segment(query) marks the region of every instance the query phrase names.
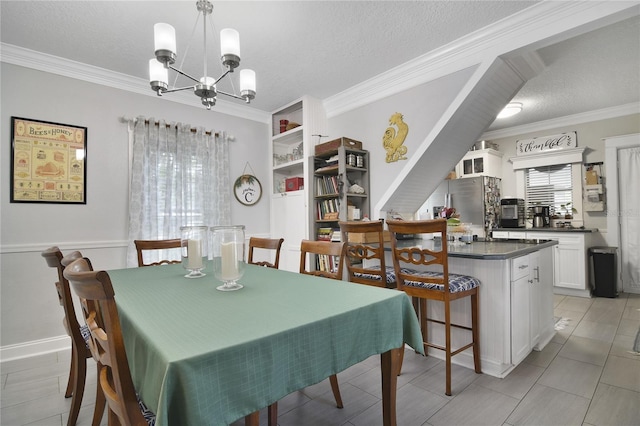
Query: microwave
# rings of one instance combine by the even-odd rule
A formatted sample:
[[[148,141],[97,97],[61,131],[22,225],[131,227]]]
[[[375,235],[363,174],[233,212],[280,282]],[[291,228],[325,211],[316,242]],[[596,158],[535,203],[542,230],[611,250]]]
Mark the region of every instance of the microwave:
[[[525,204],[524,199],[516,198],[505,198],[501,200],[500,223],[500,227],[505,228],[525,228]]]

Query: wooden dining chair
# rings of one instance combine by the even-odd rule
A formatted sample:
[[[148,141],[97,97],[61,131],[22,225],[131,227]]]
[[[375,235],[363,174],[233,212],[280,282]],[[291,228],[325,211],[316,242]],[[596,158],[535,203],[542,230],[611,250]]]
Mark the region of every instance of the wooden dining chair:
[[[64,256],[58,247],[54,246],[43,251],[41,255],[46,261],[48,266],[57,269],[58,280],[55,284],[59,302],[64,311],[63,324],[67,333],[71,339],[71,361],[68,381],[65,393],[65,398],[72,398],[67,425],[72,426],[76,424],[80,409],[86,382],[86,359],[93,357],[87,345],[89,331],[86,325],[80,325],[77,319],[68,280],[64,277],[63,272],[66,266],[73,261],[83,257],[79,251],[74,251]],[[104,397],[99,387],[96,392],[96,401],[92,425],[98,426],[101,421],[105,406]]]
[[[274,239],[255,237],[251,237],[249,241],[249,249],[247,263],[277,269],[279,268],[280,251],[284,240],[283,238],[278,239]],[[277,402],[276,402],[268,406],[268,426],[277,426],[278,407]],[[254,254],[266,250],[275,251],[274,256],[274,262],[254,260]]]
[[[93,356],[101,367],[98,378],[99,386],[104,393],[109,410],[108,415],[108,421],[110,425],[116,424],[137,426],[155,423],[155,416],[136,395],[128,363],[112,284],[108,273],[104,271],[93,271],[87,259],[81,258],[74,261],[64,269],[64,275],[80,299],[84,318],[90,332],[89,347]]]
[[[280,251],[284,240],[283,238],[277,239],[262,238],[256,237],[251,237],[249,241],[249,249],[247,263],[278,269],[279,267]],[[274,256],[275,256],[273,263],[268,261],[260,261],[254,260],[254,249],[256,254],[268,250],[272,251],[275,250]]]
[[[301,245],[300,266],[299,273],[320,276],[332,279],[341,280],[343,273],[343,262],[345,243],[319,241],[302,240]],[[333,394],[338,408],[343,408],[343,404],[337,379],[337,375],[334,374],[329,377]],[[307,267],[306,260],[308,254],[313,255],[317,255],[319,259],[325,259],[316,261],[317,267],[311,266]]]
[[[138,265],[139,267],[146,266],[157,266],[161,265],[181,263],[181,260],[161,260],[154,262],[145,263],[143,256],[143,252],[147,251],[173,249],[181,247],[181,239],[166,239],[164,240],[134,240],[137,253]]]
[[[301,245],[301,250],[299,272],[304,274],[320,276],[333,279],[341,280],[343,275],[343,262],[345,246],[344,243],[321,241],[302,240]],[[317,255],[315,265],[306,264],[307,254]]]
[[[447,221],[443,219],[414,221],[388,220],[387,224],[390,232],[394,267],[396,274],[398,289],[419,300],[419,317],[426,355],[429,347],[445,351],[446,377],[446,395],[451,395],[451,357],[467,349],[472,347],[475,373],[481,373],[479,345],[478,298],[480,281],[474,277],[449,273],[447,245]],[[397,244],[397,235],[402,234],[423,234],[425,233],[441,233],[441,242],[434,242],[434,248],[402,247]],[[451,301],[470,296],[471,310],[471,327],[451,322]],[[471,331],[471,342],[456,349],[452,349],[451,327]],[[427,322],[444,325],[444,345],[431,342],[427,330]],[[444,320],[428,317],[427,306],[428,299],[444,303]],[[411,269],[416,266],[424,267],[419,270]]]
[[[342,241],[346,243],[345,259],[348,281],[373,286],[392,288],[396,287],[395,278],[395,272],[393,266],[386,266],[384,246],[383,220],[377,221],[339,221]]]

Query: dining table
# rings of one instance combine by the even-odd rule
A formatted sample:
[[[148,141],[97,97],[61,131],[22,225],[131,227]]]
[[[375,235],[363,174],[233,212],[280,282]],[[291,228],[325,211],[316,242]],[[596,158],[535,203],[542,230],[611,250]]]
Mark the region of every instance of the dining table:
[[[142,400],[156,415],[156,425],[227,425],[244,417],[247,424],[257,424],[259,411],[289,394],[322,381],[375,354],[381,355],[382,395],[382,419],[384,425],[396,425],[396,388],[398,369],[405,344],[424,354],[418,321],[410,300],[403,292],[247,264],[240,280],[243,289],[225,292],[215,289],[222,283],[215,279],[210,260],[204,271],[206,276],[195,279],[185,278],[186,271],[180,264],[109,270],[119,314],[128,362],[135,387]]]

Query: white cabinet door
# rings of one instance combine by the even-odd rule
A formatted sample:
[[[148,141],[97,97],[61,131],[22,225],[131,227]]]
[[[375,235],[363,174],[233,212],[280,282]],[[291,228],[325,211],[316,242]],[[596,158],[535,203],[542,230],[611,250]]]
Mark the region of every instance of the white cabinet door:
[[[517,365],[531,352],[530,323],[531,312],[530,301],[530,276],[529,255],[512,259],[511,284],[511,359],[512,365]]]
[[[296,272],[299,270],[300,250],[300,241],[306,237],[306,220],[307,220],[304,191],[293,191],[280,194],[275,194],[272,198],[272,238],[284,238],[281,253],[279,268],[285,270]]]
[[[559,244],[555,246],[554,265],[554,286],[577,290],[585,290],[588,288],[586,266],[586,255],[587,249],[586,238],[584,234],[563,235],[560,233],[537,233],[537,238],[542,239],[556,240]]]
[[[511,333],[511,347],[512,365],[518,365],[528,355],[531,349],[530,338],[530,318],[529,289],[528,276],[519,279],[511,282],[511,309],[512,313],[511,324],[512,328]]]
[[[554,325],[553,274],[553,255],[556,248],[551,247],[539,251],[529,256],[536,257],[531,262],[532,289],[537,295],[531,298],[537,302],[536,313],[531,315],[531,318],[537,317],[537,338],[535,342],[532,333],[532,348],[536,350],[542,350],[551,340],[555,333]]]
[[[586,278],[585,253],[585,249],[584,245],[579,238],[561,238],[556,248],[557,255],[556,260],[556,286],[581,290],[586,289],[587,285]]]
[[[540,277],[539,252],[535,252],[528,255],[530,272],[528,279],[528,283],[530,288],[530,346],[533,348],[539,343],[541,334],[541,317],[542,297],[543,297]]]

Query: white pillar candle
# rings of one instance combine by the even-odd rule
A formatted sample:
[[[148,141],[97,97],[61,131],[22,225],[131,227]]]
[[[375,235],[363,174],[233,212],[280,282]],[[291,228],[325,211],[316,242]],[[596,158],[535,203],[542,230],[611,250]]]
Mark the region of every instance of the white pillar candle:
[[[236,247],[236,243],[232,242],[225,243],[221,243],[221,277],[223,281],[234,280],[238,278],[238,260]]]
[[[203,265],[202,258],[201,241],[197,239],[189,239],[188,242],[187,254],[188,258],[188,269],[201,269]]]

